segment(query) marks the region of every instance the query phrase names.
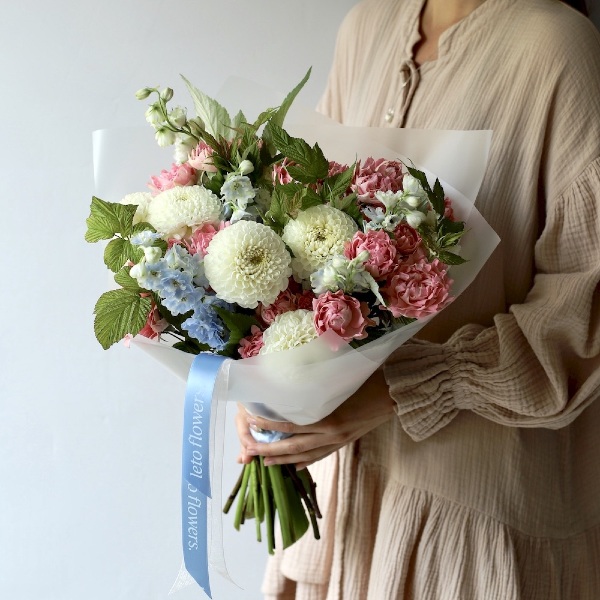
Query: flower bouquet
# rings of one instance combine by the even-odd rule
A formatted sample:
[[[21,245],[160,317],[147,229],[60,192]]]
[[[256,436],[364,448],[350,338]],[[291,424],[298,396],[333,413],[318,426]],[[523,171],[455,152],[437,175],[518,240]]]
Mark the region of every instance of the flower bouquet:
[[[431,185],[426,173],[405,162],[375,156],[343,165],[327,158],[319,146],[288,134],[283,125],[287,112],[308,77],[309,73],[278,107],[266,110],[250,123],[241,111],[232,118],[224,107],[185,80],[197,112],[192,119],[182,107],[170,108],[172,89],[143,88],[136,97],[153,100],[146,112],[160,146],[175,145],[175,164],[150,179],[148,192],[131,193],[117,203],[92,198],[86,241],[109,240],[103,257],[119,288],[104,293],[95,305],[95,335],[104,348],[137,335],[170,344],[181,356],[210,354],[240,360],[228,361],[228,396],[244,403],[248,409],[265,416],[305,423],[324,417],[356,390],[392,351],[455,298],[448,267],[465,263],[458,250],[466,228],[438,179]],[[280,465],[266,466],[258,456],[243,471],[223,510],[228,511],[237,497],[234,526],[254,517],[258,540],[265,522],[269,554],[275,550],[275,520],[279,520],[283,548],[298,540],[311,527],[317,539],[319,511],[314,484],[308,471]],[[323,367],[345,373],[343,384],[334,383],[325,391]],[[260,439],[274,441],[268,431]]]

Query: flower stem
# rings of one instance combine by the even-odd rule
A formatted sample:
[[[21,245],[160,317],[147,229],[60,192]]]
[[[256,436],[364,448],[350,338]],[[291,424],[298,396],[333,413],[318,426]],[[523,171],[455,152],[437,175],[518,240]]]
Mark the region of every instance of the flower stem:
[[[267,539],[268,551],[270,555],[274,554],[275,545],[274,532],[274,517],[275,519],[274,509],[270,492],[271,486],[269,471],[264,464],[264,459],[261,455],[259,459],[261,478],[261,489],[263,497],[263,501],[265,516],[267,535]]]
[[[239,496],[234,521],[234,526],[238,531],[244,520],[244,515],[246,507],[246,495],[250,474],[250,470],[249,465],[244,465],[243,472],[242,481],[239,492]]]
[[[241,487],[244,473],[244,469],[242,469],[234,487],[229,495],[223,508],[223,512],[226,514],[228,513]]]

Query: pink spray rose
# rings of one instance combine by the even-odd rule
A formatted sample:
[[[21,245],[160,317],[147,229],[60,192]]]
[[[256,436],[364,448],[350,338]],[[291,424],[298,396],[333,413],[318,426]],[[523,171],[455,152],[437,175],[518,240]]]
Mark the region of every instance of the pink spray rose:
[[[403,316],[411,318],[422,318],[437,313],[453,299],[449,295],[449,291],[452,281],[447,274],[447,266],[435,258],[432,263],[422,260],[413,264],[405,264],[395,272],[381,292],[386,301],[387,309],[396,317]]]
[[[197,181],[196,171],[190,165],[186,163],[179,165],[174,163],[169,171],[163,169],[159,176],[152,176],[147,185],[155,195],[166,190],[171,189],[177,186],[182,186],[195,185]]]
[[[190,153],[187,164],[193,168],[201,171],[210,172],[217,172],[217,168],[213,164],[211,158],[214,150],[202,140]]]
[[[347,342],[353,339],[364,339],[368,335],[365,331],[366,327],[373,325],[373,321],[368,318],[369,308],[367,304],[353,297],[345,295],[341,289],[335,293],[328,291],[313,300],[314,324],[319,336],[328,330],[332,330]]]
[[[251,328],[251,334],[248,336],[240,340],[240,344],[238,351],[242,358],[248,358],[258,355],[263,345],[263,331],[254,324]]]
[[[395,241],[395,245],[398,252],[404,256],[412,255],[421,243],[421,238],[417,230],[405,223],[400,223],[394,231]]]
[[[351,241],[346,243],[344,253],[347,258],[353,259],[365,250],[369,252],[370,256],[365,264],[365,268],[376,280],[384,278],[394,270],[397,251],[394,242],[386,232],[382,230],[375,231],[370,230],[365,233],[359,231],[355,233]]]
[[[402,164],[396,161],[380,159],[374,159],[370,157],[356,167],[358,171],[353,186],[353,191],[355,191],[360,201],[366,204],[381,204],[375,197],[375,191],[387,191],[396,192],[402,189],[402,181],[403,177]]]

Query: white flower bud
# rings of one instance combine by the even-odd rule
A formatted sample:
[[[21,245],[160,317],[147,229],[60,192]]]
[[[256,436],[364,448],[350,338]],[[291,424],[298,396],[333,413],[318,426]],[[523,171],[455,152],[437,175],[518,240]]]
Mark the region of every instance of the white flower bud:
[[[418,207],[422,200],[423,199],[417,196],[409,195],[404,197],[404,201],[409,207],[414,208]]]
[[[146,270],[145,265],[146,261],[144,257],[142,260],[131,268],[129,273],[131,277],[137,280],[145,274]]]
[[[158,247],[143,247],[144,255],[147,263],[151,264],[156,262],[160,259],[162,255],[162,250]]]
[[[403,178],[403,189],[406,194],[413,196],[423,196],[424,191],[420,183],[416,178],[409,174],[405,174]]]
[[[156,129],[155,137],[159,146],[164,147],[174,144],[176,140],[176,134],[165,126],[161,126]]]
[[[241,175],[246,175],[254,171],[254,167],[253,163],[249,160],[244,160],[239,164],[238,171]]]
[[[167,87],[161,91],[160,96],[163,101],[166,102],[170,101],[172,98],[174,93],[172,89]]]
[[[149,97],[152,92],[155,91],[153,88],[149,88],[147,87],[145,88],[139,89],[135,94],[136,98],[139,100],[143,100]]]
[[[176,107],[170,111],[169,116],[169,120],[177,127],[182,127],[186,122],[187,118],[185,109],[181,107]]]
[[[431,210],[427,212],[425,222],[426,220],[426,224],[434,228],[437,222],[437,214],[433,211]]]
[[[406,215],[406,222],[412,227],[416,229],[420,226],[422,222],[426,220],[426,215],[421,212],[417,211],[412,211]]]
[[[160,106],[157,102],[148,107],[145,113],[145,117],[148,122],[155,127],[160,124],[164,123],[164,114]]]

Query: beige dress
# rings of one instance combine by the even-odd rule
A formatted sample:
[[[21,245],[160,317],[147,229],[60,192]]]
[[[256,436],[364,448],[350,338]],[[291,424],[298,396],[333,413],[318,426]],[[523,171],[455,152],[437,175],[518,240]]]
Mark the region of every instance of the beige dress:
[[[263,588],[266,598],[313,600],[471,600],[600,600],[600,401],[600,212],[600,37],[590,22],[556,0],[489,0],[441,36],[438,59],[417,69],[411,61],[423,0],[364,0],[351,11],[340,30],[334,66],[321,109],[345,124],[443,129],[494,129],[489,165],[476,205],[503,240],[473,285],[425,330],[424,339],[401,347],[386,363],[385,374],[397,406],[397,417],[312,468],[325,512],[321,542],[309,535],[270,561]]]

